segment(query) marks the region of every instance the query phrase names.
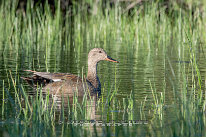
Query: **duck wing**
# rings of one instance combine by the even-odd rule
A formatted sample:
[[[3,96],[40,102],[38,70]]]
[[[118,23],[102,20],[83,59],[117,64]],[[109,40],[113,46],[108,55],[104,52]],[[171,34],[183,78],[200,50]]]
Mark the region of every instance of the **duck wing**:
[[[47,79],[53,82],[55,82],[65,80],[74,79],[78,77],[79,76],[73,75],[75,74],[65,73],[56,73],[42,72],[36,72],[32,74],[34,75],[33,76],[39,77],[45,79]]]
[[[67,73],[56,73],[42,72],[38,72],[30,70],[24,70],[27,71],[34,73],[32,77],[20,77],[25,80],[26,80],[28,84],[34,87],[36,87],[38,85],[46,86],[48,84],[54,82],[64,81],[69,80],[74,81],[81,80],[81,78],[73,74]]]

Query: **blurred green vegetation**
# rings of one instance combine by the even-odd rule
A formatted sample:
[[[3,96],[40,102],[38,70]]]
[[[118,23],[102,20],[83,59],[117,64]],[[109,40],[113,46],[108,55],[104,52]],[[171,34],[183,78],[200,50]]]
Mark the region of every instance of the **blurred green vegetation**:
[[[70,15],[74,15],[78,13],[85,13],[94,15],[98,15],[100,11],[106,14],[106,13],[115,8],[121,8],[121,13],[124,14],[132,15],[136,12],[141,13],[139,12],[144,12],[145,8],[145,6],[154,4],[155,2],[158,6],[158,9],[161,9],[161,12],[165,11],[168,15],[172,15],[176,12],[181,9],[185,14],[193,14],[193,15],[198,11],[201,13],[203,13],[206,6],[206,2],[203,0],[197,0],[199,1],[191,0],[83,0],[85,1],[79,0],[14,0],[10,2],[15,3],[15,10],[18,11],[26,12],[27,11],[31,8],[35,9],[41,7],[43,10],[45,6],[47,4],[54,15],[55,12],[58,8],[58,2],[62,13]],[[5,4],[5,0],[1,0],[1,5]],[[45,11],[46,13],[46,8]]]

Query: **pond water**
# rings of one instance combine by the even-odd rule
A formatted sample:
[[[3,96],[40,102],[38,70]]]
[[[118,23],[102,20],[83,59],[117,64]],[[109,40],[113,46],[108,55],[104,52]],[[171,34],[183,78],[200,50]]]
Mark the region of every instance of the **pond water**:
[[[146,122],[145,124],[139,124],[138,129],[144,130],[147,125],[151,124],[153,119],[162,118],[165,123],[171,123],[177,119],[175,113],[177,110],[177,105],[181,90],[182,76],[182,70],[185,69],[186,76],[189,78],[188,82],[192,81],[192,76],[191,64],[189,48],[170,45],[170,46],[167,45],[159,47],[155,45],[150,49],[144,45],[140,46],[136,46],[135,42],[132,42],[111,40],[105,44],[104,42],[100,42],[86,41],[87,45],[80,47],[74,45],[69,47],[62,45],[57,48],[53,47],[47,49],[43,48],[23,49],[20,44],[18,50],[6,49],[0,51],[0,91],[7,90],[12,97],[15,98],[15,91],[12,87],[12,83],[11,74],[15,81],[16,80],[19,85],[22,84],[29,96],[35,96],[36,92],[24,81],[19,77],[31,75],[23,70],[32,70],[46,72],[58,72],[75,74],[79,76],[86,75],[87,71],[87,55],[90,50],[95,47],[101,47],[106,51],[108,55],[120,62],[121,63],[116,63],[101,61],[98,65],[98,72],[97,72],[104,90],[102,95],[105,99],[109,91],[113,92],[117,90],[116,99],[120,104],[123,104],[124,99],[129,98],[131,94],[134,101],[134,110],[132,118],[124,113],[123,107],[119,110],[110,110],[111,116],[110,120],[142,120]],[[203,82],[205,78],[206,65],[205,58],[205,49],[195,51],[198,57],[196,57]],[[164,104],[162,112],[163,116],[160,116],[155,105],[154,95],[158,97],[160,104],[160,99],[161,95],[164,95]],[[95,107],[91,107],[91,112],[94,112],[90,118],[90,119],[101,120],[107,119],[107,116],[102,116],[101,112]],[[0,92],[0,109],[2,113],[3,92]],[[9,102],[8,95],[5,91],[5,103]],[[62,128],[56,125],[56,132],[61,132]],[[57,99],[57,104],[62,105],[61,99]],[[5,128],[5,124],[2,119],[1,126]],[[100,103],[106,104],[106,100]],[[8,108],[4,111],[8,111],[12,108]],[[194,87],[187,86],[189,89]],[[143,103],[144,105],[144,109],[142,109]],[[1,129],[2,135],[4,131]],[[3,117],[1,112],[0,117]],[[65,107],[69,107],[66,104]]]

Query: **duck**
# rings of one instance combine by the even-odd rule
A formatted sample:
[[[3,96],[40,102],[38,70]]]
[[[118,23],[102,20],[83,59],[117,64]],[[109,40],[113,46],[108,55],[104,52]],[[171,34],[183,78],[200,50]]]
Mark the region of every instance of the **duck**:
[[[20,77],[23,79],[31,86],[36,88],[41,86],[43,91],[48,92],[52,94],[63,94],[74,95],[75,93],[79,96],[83,96],[85,93],[102,95],[101,94],[101,84],[98,76],[97,75],[97,66],[99,62],[104,60],[116,63],[120,62],[116,60],[107,55],[106,51],[101,48],[93,48],[88,54],[88,70],[87,77],[82,77],[82,78],[76,75],[68,73],[57,73],[43,72],[39,72],[31,70],[24,70],[32,73],[34,74],[30,77]]]

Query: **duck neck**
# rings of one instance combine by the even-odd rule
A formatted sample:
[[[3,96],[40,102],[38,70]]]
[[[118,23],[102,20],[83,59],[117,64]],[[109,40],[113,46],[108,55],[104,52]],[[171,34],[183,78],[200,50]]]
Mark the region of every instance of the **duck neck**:
[[[94,87],[94,88],[98,89],[100,85],[99,80],[97,74],[97,63],[92,64],[93,63],[89,64],[91,63],[88,63],[88,67],[87,80],[89,80],[89,81]]]

